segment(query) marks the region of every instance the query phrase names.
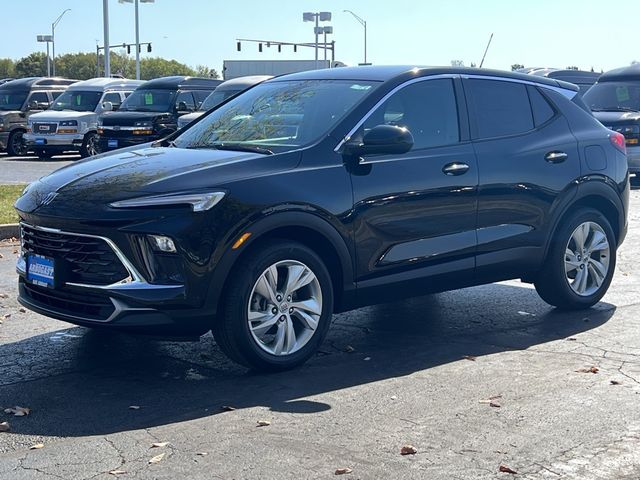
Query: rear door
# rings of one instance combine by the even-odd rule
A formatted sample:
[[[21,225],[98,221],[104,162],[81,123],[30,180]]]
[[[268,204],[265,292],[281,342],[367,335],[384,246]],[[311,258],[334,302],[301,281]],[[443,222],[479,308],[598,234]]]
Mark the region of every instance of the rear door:
[[[521,272],[522,268],[538,262],[547,238],[548,222],[556,201],[580,174],[580,161],[576,141],[566,120],[545,96],[543,88],[507,80],[468,77],[463,80],[468,100],[474,149],[477,155],[479,176],[478,203],[478,246],[477,269],[480,275],[486,273],[493,277],[492,270],[497,267],[500,276],[508,277]]]

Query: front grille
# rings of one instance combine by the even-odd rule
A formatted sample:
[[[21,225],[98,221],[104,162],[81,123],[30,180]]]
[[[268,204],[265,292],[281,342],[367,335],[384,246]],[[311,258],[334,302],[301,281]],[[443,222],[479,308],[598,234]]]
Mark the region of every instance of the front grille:
[[[101,238],[87,237],[73,234],[44,231],[23,224],[21,228],[23,248],[25,254],[36,254],[56,259],[56,275],[60,274],[66,283],[78,283],[96,285],[107,285],[121,281],[130,276],[127,270],[110,246]]]
[[[86,293],[78,294],[68,291],[52,290],[23,282],[24,292],[30,301],[43,308],[57,312],[64,315],[83,318],[89,320],[105,321],[112,315],[115,310],[113,303],[106,297]]]
[[[32,128],[33,133],[44,134],[51,134],[56,133],[57,129],[57,123],[33,123]]]

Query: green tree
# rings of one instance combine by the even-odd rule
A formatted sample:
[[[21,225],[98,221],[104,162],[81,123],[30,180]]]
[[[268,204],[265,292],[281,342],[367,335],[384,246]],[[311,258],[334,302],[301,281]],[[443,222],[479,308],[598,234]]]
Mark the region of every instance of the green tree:
[[[151,58],[145,58],[140,61],[141,78],[146,80],[160,77],[176,75],[195,75],[195,70],[186,65],[174,60],[168,60],[158,57]]]
[[[56,74],[68,78],[81,80],[85,80],[96,76],[96,53],[75,53],[73,54],[65,54],[56,58]]]
[[[515,63],[517,64],[515,64],[511,65],[511,69],[512,71],[516,71],[520,69],[525,68],[524,65]]]
[[[196,65],[195,70],[195,75],[199,77],[211,78],[218,79],[219,75],[217,71],[204,65]]]
[[[0,61],[0,78],[6,78],[15,76],[15,63],[12,59],[8,58],[2,58]]]
[[[15,76],[21,77],[47,76],[46,54],[42,52],[34,52],[29,55],[18,60],[15,65]]]

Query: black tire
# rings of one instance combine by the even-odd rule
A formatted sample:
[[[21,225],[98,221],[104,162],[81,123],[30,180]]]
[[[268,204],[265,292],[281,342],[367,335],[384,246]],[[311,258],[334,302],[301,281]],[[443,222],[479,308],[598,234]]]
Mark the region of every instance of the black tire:
[[[95,132],[90,132],[85,135],[82,145],[80,149],[80,154],[82,158],[94,156],[100,153],[99,142],[99,135]]]
[[[315,353],[325,337],[329,327],[333,310],[333,291],[331,278],[325,265],[316,253],[302,244],[285,240],[278,240],[259,245],[235,266],[221,303],[221,310],[212,329],[216,341],[225,354],[234,361],[257,371],[281,371],[294,368],[305,362]],[[253,288],[260,276],[272,265],[285,260],[301,262],[311,270],[316,277],[320,286],[322,298],[322,311],[315,331],[304,346],[291,354],[278,356],[263,350],[253,336],[249,328],[247,312]]]
[[[597,303],[605,294],[611,282],[615,269],[617,244],[615,235],[607,218],[599,211],[589,208],[581,208],[565,222],[558,227],[552,239],[548,254],[544,264],[535,281],[535,289],[544,301],[560,309],[567,310],[576,310],[589,308]],[[597,224],[605,234],[609,245],[608,262],[608,270],[600,286],[591,295],[580,295],[571,288],[565,269],[565,257],[570,238],[577,227],[586,222],[591,222]]]
[[[7,146],[7,151],[9,156],[24,156],[27,154],[28,150],[23,138],[24,131],[13,131],[9,136]]]

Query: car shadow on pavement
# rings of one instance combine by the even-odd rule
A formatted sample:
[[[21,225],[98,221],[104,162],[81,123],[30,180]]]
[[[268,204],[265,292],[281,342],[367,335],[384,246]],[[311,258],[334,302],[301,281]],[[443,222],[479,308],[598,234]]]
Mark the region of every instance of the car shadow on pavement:
[[[32,414],[15,420],[0,412],[0,420],[10,420],[13,433],[43,436],[79,436],[100,435],[170,424],[223,413],[226,405],[238,409],[260,406],[276,411],[312,415],[332,408],[330,404],[306,398],[325,393],[408,375],[452,362],[481,361],[483,356],[514,350],[524,350],[533,346],[568,338],[604,324],[616,312],[613,305],[602,303],[591,309],[578,312],[559,312],[543,303],[532,288],[510,284],[489,285],[364,308],[334,316],[333,326],[319,353],[307,364],[293,371],[269,375],[253,373],[231,363],[221,354],[210,334],[198,342],[170,342],[74,327],[28,338],[17,342],[0,346],[0,405],[4,408],[16,405],[32,408]]]

